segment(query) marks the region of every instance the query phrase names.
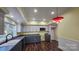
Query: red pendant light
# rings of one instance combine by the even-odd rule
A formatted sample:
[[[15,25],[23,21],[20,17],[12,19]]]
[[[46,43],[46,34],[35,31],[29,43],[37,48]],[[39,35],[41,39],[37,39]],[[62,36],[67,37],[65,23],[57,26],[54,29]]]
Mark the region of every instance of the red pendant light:
[[[52,19],[53,22],[60,23],[63,18],[64,20],[64,17],[60,16],[58,16],[58,7],[57,9],[57,17],[53,18]]]
[[[58,16],[52,19],[54,23],[55,22],[57,23],[61,22],[62,18],[63,19],[65,18],[61,16]]]

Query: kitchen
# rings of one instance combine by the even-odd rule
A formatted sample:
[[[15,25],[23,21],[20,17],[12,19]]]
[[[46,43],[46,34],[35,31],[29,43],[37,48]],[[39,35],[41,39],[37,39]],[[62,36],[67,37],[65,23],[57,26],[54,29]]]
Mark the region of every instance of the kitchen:
[[[66,10],[66,8],[59,8],[55,7],[51,8],[53,7],[49,8],[51,7],[47,8],[45,8],[39,7],[41,8],[35,7],[37,8],[33,7],[24,7],[26,8],[22,7],[24,8],[18,7],[7,7],[5,8],[0,8],[1,12],[0,10],[1,15],[0,17],[2,17],[0,21],[1,22],[0,25],[1,23],[0,29],[3,31],[0,31],[1,32],[0,35],[1,33],[0,38],[0,50],[3,51],[27,51],[27,45],[30,46],[27,44],[35,43],[34,45],[36,48],[36,44],[37,46],[39,42],[41,47],[41,45],[47,45],[45,44],[49,45],[45,47],[49,48],[47,47],[49,46],[52,47],[53,45],[57,45],[53,48],[46,51],[57,50],[59,50],[57,49],[61,50],[58,46],[57,35],[56,33],[57,23],[51,21],[53,20],[49,20],[57,16],[58,15],[61,15],[62,12],[63,14]],[[61,12],[58,14],[57,13],[59,11]],[[54,43],[55,40],[56,43]],[[60,11],[62,11],[63,9],[63,12]],[[40,42],[42,42],[44,43],[42,43]],[[53,44],[52,42],[53,41]],[[52,43],[49,43],[50,42]]]

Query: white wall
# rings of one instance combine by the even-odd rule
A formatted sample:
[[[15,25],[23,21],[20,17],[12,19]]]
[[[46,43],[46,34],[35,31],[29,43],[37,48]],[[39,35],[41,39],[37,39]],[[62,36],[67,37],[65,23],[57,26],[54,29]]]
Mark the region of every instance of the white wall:
[[[70,39],[75,40],[79,40],[79,8],[75,8],[71,10],[62,15],[64,18],[62,22],[58,24],[58,26],[57,33],[59,38],[61,38],[61,37]]]
[[[51,36],[51,40],[57,40],[55,33],[55,30],[57,29],[51,29],[55,27],[53,26],[49,26],[49,33]]]

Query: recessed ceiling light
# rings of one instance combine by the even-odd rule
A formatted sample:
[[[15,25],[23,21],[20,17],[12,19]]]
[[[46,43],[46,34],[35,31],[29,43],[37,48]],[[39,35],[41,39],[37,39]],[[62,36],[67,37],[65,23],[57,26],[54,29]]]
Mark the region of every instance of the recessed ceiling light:
[[[43,19],[43,21],[46,21],[46,19]]]
[[[52,11],[51,14],[52,15],[56,12]]]
[[[39,11],[36,9],[34,9],[34,12],[37,13]]]
[[[34,21],[35,21],[35,18],[31,19]]]
[[[11,15],[10,17],[15,17]]]

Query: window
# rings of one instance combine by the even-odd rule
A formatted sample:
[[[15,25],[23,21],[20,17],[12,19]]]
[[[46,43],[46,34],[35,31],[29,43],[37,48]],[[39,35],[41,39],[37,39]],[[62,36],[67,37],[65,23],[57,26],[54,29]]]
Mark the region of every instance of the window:
[[[5,18],[4,27],[4,35],[0,35],[0,43],[4,42],[6,38],[6,35],[10,33],[14,35],[12,36],[16,36],[16,24],[9,18]]]

